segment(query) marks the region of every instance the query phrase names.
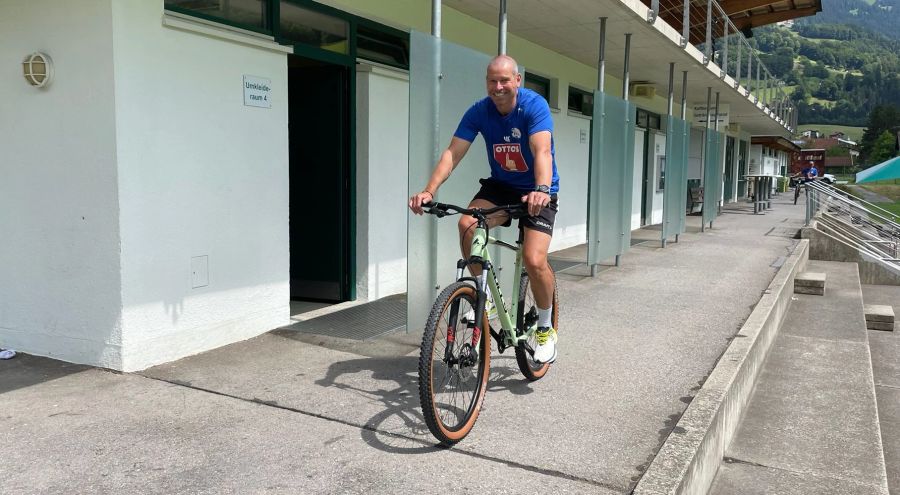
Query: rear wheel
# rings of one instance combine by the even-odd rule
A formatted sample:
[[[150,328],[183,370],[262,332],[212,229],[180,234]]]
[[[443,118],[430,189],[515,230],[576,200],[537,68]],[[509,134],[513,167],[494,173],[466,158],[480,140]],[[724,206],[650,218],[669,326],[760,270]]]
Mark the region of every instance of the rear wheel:
[[[536,324],[538,315],[536,306],[527,273],[523,272],[520,279],[518,310],[521,316],[517,315],[517,332],[520,336],[525,333],[524,330]],[[515,349],[516,358],[520,370],[529,381],[534,381],[543,377],[550,368],[551,363],[538,363],[534,361],[532,353],[522,345],[518,345]],[[559,310],[558,291],[554,273],[554,289],[551,318],[553,328],[559,331],[558,318]],[[527,340],[527,344],[532,350],[536,345],[536,338],[533,333]]]
[[[483,402],[489,375],[490,355],[490,333],[486,313],[475,319],[479,324],[467,321],[465,317],[476,305],[476,290],[469,284],[457,282],[444,289],[434,303],[426,325],[421,346],[419,365],[419,386],[420,400],[424,419],[432,434],[444,445],[452,445],[463,439],[475,424]]]

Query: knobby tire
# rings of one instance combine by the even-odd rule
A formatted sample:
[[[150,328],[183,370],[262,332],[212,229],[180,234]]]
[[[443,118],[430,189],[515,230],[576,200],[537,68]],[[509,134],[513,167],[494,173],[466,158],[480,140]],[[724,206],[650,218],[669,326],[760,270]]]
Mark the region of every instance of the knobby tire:
[[[447,346],[448,322],[453,305],[458,302],[455,330],[455,337],[451,346],[453,357],[458,358],[467,342],[470,347],[474,330],[463,322],[463,315],[476,304],[477,293],[474,287],[464,282],[457,282],[445,288],[435,300],[427,321],[420,349],[419,370],[419,386],[420,402],[424,419],[431,433],[444,445],[450,446],[462,440],[470,432],[478,417],[483,403],[489,377],[490,355],[490,337],[489,324],[486,313],[482,315],[477,361],[471,366],[449,365],[444,359]],[[469,392],[463,392],[461,397],[456,397],[454,389],[462,390],[472,388]]]

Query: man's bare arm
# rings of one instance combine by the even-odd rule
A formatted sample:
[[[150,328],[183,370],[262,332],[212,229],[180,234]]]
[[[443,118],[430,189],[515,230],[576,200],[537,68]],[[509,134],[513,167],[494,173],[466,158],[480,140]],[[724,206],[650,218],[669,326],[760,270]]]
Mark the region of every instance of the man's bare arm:
[[[455,169],[466,154],[472,143],[454,136],[451,140],[450,144],[447,149],[443,151],[440,158],[433,171],[428,183],[423,191],[412,196],[409,201],[409,208],[416,214],[420,215],[423,213],[422,204],[427,203],[432,201],[441,185],[447,180],[454,169]]]

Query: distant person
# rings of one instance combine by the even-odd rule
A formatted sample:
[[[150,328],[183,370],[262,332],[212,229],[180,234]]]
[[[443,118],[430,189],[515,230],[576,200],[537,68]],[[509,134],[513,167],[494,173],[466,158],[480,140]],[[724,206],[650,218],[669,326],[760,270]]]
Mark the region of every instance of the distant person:
[[[816,179],[818,176],[818,171],[813,161],[809,161],[809,166],[806,170],[806,172],[803,177],[808,181]]]

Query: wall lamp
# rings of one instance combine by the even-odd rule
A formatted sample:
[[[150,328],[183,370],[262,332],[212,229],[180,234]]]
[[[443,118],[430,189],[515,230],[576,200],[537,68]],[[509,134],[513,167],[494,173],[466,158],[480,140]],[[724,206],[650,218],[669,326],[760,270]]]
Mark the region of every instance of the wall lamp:
[[[23,61],[23,75],[30,85],[39,88],[45,87],[51,82],[53,75],[53,68],[52,61],[49,55],[40,52],[36,52],[27,56]]]

